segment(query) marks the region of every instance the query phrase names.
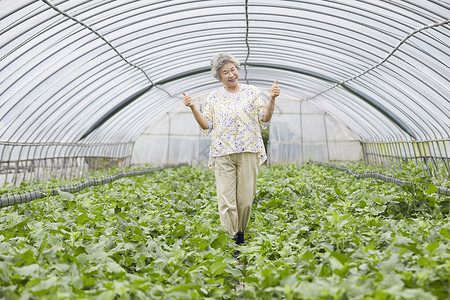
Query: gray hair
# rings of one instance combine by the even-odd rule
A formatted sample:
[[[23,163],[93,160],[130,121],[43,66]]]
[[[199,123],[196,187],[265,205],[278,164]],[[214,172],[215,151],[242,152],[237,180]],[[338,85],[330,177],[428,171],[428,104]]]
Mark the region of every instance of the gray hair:
[[[221,77],[220,70],[223,65],[229,62],[231,62],[235,65],[238,70],[240,70],[240,63],[238,59],[237,59],[233,56],[227,53],[219,53],[212,58],[210,62],[211,68],[211,72],[213,76],[214,77],[218,80],[220,81]]]

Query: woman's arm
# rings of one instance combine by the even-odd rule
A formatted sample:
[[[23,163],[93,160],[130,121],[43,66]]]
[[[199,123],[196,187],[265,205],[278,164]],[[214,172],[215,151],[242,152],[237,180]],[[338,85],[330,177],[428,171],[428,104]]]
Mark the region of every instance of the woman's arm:
[[[275,103],[275,98],[280,95],[280,89],[278,85],[277,86],[278,82],[277,79],[272,86],[270,92],[270,97],[269,101],[263,111],[263,120],[261,121],[265,122],[265,123],[270,121],[274,111]]]
[[[206,118],[197,108],[195,104],[193,99],[185,93],[183,92],[184,97],[183,101],[186,106],[190,107],[194,117],[197,122],[201,128],[205,130],[209,128],[208,122]]]

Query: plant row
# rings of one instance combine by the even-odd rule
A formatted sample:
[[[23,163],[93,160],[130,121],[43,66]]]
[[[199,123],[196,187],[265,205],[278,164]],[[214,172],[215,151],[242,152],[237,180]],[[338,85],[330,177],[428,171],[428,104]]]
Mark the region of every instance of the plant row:
[[[207,169],[184,167],[163,170],[144,176],[123,179],[103,186],[93,187],[76,194],[65,193],[45,199],[2,209],[0,221],[0,298],[13,299],[249,299],[447,299],[450,295],[449,289],[450,267],[448,197],[416,191],[371,179],[356,179],[340,171],[309,164],[305,166],[260,167],[258,187],[244,246],[237,246],[221,228],[218,218],[214,179],[214,174]],[[237,260],[232,255],[237,249],[242,253]]]

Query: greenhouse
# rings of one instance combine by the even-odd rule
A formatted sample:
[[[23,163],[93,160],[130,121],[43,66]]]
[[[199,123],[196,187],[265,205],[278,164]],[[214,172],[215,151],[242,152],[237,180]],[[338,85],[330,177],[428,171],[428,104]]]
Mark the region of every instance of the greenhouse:
[[[140,0],[49,0],[1,0],[0,13],[0,299],[448,299],[450,295],[450,181],[450,2],[446,0],[242,0]],[[219,163],[216,139],[225,139],[229,135],[209,119],[215,91],[227,91],[230,81],[241,90],[258,91],[257,140],[262,142],[260,152],[241,149],[241,153],[263,153],[254,178],[256,185],[247,224],[236,232],[245,235],[245,242],[235,243],[235,232],[225,230],[222,217]],[[218,65],[218,77],[214,75],[214,58],[220,53],[228,53],[238,60]],[[232,62],[233,68],[228,83],[222,70]],[[203,116],[213,133],[206,134],[198,116]],[[214,117],[227,115],[216,109]]]

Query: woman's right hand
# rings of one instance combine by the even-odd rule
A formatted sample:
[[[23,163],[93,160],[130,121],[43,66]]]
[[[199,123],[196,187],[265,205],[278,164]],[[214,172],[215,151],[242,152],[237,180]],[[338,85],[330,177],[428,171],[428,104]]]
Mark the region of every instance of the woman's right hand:
[[[183,101],[186,106],[191,108],[194,117],[201,128],[205,130],[209,128],[209,126],[208,122],[206,118],[196,107],[193,99],[185,93],[183,91],[182,93],[184,97]]]
[[[184,97],[183,101],[185,105],[186,106],[192,108],[195,106],[194,100],[189,96],[186,93],[182,92],[182,93]]]

